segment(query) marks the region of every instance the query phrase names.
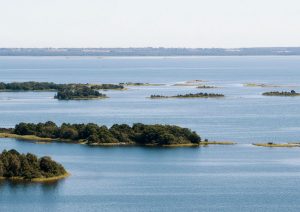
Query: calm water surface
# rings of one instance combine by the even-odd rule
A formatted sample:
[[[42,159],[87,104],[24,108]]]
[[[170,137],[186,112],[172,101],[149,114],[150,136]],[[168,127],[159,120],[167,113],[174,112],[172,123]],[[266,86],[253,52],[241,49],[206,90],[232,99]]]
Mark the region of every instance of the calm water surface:
[[[22,152],[32,152],[39,155],[50,155],[65,166],[73,176],[53,184],[19,184],[4,182],[0,183],[0,211],[183,211],[299,211],[300,183],[300,149],[273,149],[253,147],[250,143],[261,141],[273,141],[277,142],[300,141],[300,98],[263,97],[260,93],[273,90],[300,90],[300,57],[204,57],[172,58],[115,58],[51,57],[0,57],[0,81],[50,81],[60,83],[72,82],[93,83],[145,82],[166,84],[166,86],[132,87],[125,91],[104,91],[110,98],[105,100],[85,101],[58,101],[53,98],[54,92],[0,92],[0,127],[10,127],[20,122],[37,122],[50,120],[60,123],[64,122],[81,123],[93,122],[108,125],[116,123],[161,123],[174,124],[190,128],[196,131],[204,138],[215,140],[232,140],[240,143],[235,146],[221,146],[201,148],[143,148],[137,147],[93,148],[80,145],[64,144],[51,144],[41,145],[9,139],[0,139],[0,150],[14,148]],[[172,84],[197,79],[206,80],[205,84],[219,86],[205,91],[226,94],[224,99],[176,99],[152,100],[148,98],[151,94],[172,95],[204,91],[195,87],[171,86]],[[250,82],[275,84],[284,86],[279,88],[264,88],[244,87],[242,83]]]

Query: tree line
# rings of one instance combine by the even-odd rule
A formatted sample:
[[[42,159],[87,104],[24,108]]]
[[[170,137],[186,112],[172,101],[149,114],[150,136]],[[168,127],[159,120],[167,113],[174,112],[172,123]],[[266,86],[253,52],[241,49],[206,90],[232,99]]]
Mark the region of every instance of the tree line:
[[[180,94],[173,96],[156,95],[151,95],[150,98],[209,98],[224,97],[224,95],[223,94],[209,93],[190,93],[188,94]]]
[[[25,154],[21,154],[17,151],[13,149],[8,151],[4,150],[0,155],[0,177],[8,178],[15,177],[19,177],[23,179],[30,180],[36,178],[46,178],[59,176],[63,175],[67,173],[62,165],[52,160],[50,157],[46,156],[39,158],[35,155],[30,153]]]
[[[21,91],[41,91],[54,90],[56,91],[65,89],[70,88],[77,88],[88,87],[95,90],[108,89],[124,89],[124,85],[112,84],[86,84],[78,83],[62,84],[58,84],[51,82],[40,82],[31,81],[27,82],[14,82],[8,83],[0,82],[0,90]]]
[[[159,124],[149,125],[137,123],[130,126],[126,124],[115,124],[109,128],[106,126],[101,126],[93,123],[83,124],[72,124],[64,123],[58,127],[54,122],[48,121],[49,122],[35,124],[33,123],[18,123],[11,132],[18,135],[34,135],[39,137],[57,139],[66,139],[79,142],[84,141],[91,145],[104,144],[126,144],[149,145],[195,144],[199,144],[201,140],[200,136],[195,132],[190,130],[190,129],[172,125],[163,125]]]
[[[106,95],[99,92],[99,91],[86,86],[84,87],[66,88],[59,90],[55,96],[53,97],[60,100],[69,100],[84,99],[88,99],[103,98],[107,97]]]
[[[291,92],[285,91],[280,91],[282,92],[276,91],[267,92],[263,93],[263,95],[268,96],[300,96],[300,93],[298,93],[294,90],[289,91]]]

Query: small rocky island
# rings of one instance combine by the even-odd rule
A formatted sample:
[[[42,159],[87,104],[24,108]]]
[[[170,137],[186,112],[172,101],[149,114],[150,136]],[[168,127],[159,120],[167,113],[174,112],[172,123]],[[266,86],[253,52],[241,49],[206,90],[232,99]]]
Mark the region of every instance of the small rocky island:
[[[30,153],[25,154],[21,154],[15,150],[10,150],[8,151],[4,150],[0,155],[0,179],[20,180],[36,182],[54,181],[68,176],[68,174],[62,165],[54,161],[49,157],[46,156],[39,158],[35,155]]]
[[[298,93],[294,90],[289,91],[291,92],[284,91],[280,92],[279,91],[275,91],[267,92],[263,93],[264,96],[300,96],[300,93]]]
[[[217,98],[224,97],[224,95],[223,94],[209,93],[189,93],[191,94],[186,94],[182,95],[180,94],[173,96],[154,95],[151,95],[150,97],[151,99],[155,99],[172,98]]]
[[[107,96],[106,95],[99,92],[99,91],[86,86],[81,87],[81,86],[79,87],[69,87],[59,90],[55,96],[54,97],[55,99],[62,100],[81,100],[98,99],[107,98]]]

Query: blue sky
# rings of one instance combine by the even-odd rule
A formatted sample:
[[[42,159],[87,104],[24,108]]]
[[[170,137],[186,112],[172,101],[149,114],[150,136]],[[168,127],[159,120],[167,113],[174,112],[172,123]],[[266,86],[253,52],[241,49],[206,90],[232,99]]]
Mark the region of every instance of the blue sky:
[[[223,47],[227,48],[234,47],[277,46],[300,46],[300,0],[294,0],[0,0],[0,47],[143,47],[150,46],[157,47],[161,46],[168,47]]]

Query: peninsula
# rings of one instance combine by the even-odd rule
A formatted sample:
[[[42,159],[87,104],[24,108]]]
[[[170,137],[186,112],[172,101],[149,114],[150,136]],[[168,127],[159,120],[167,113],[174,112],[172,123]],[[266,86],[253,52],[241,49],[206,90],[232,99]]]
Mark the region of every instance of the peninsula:
[[[50,157],[46,156],[39,158],[35,155],[30,153],[25,154],[21,154],[13,149],[8,151],[4,150],[0,155],[0,179],[19,180],[38,182],[54,181],[68,176],[68,174],[62,165],[52,160]]]

